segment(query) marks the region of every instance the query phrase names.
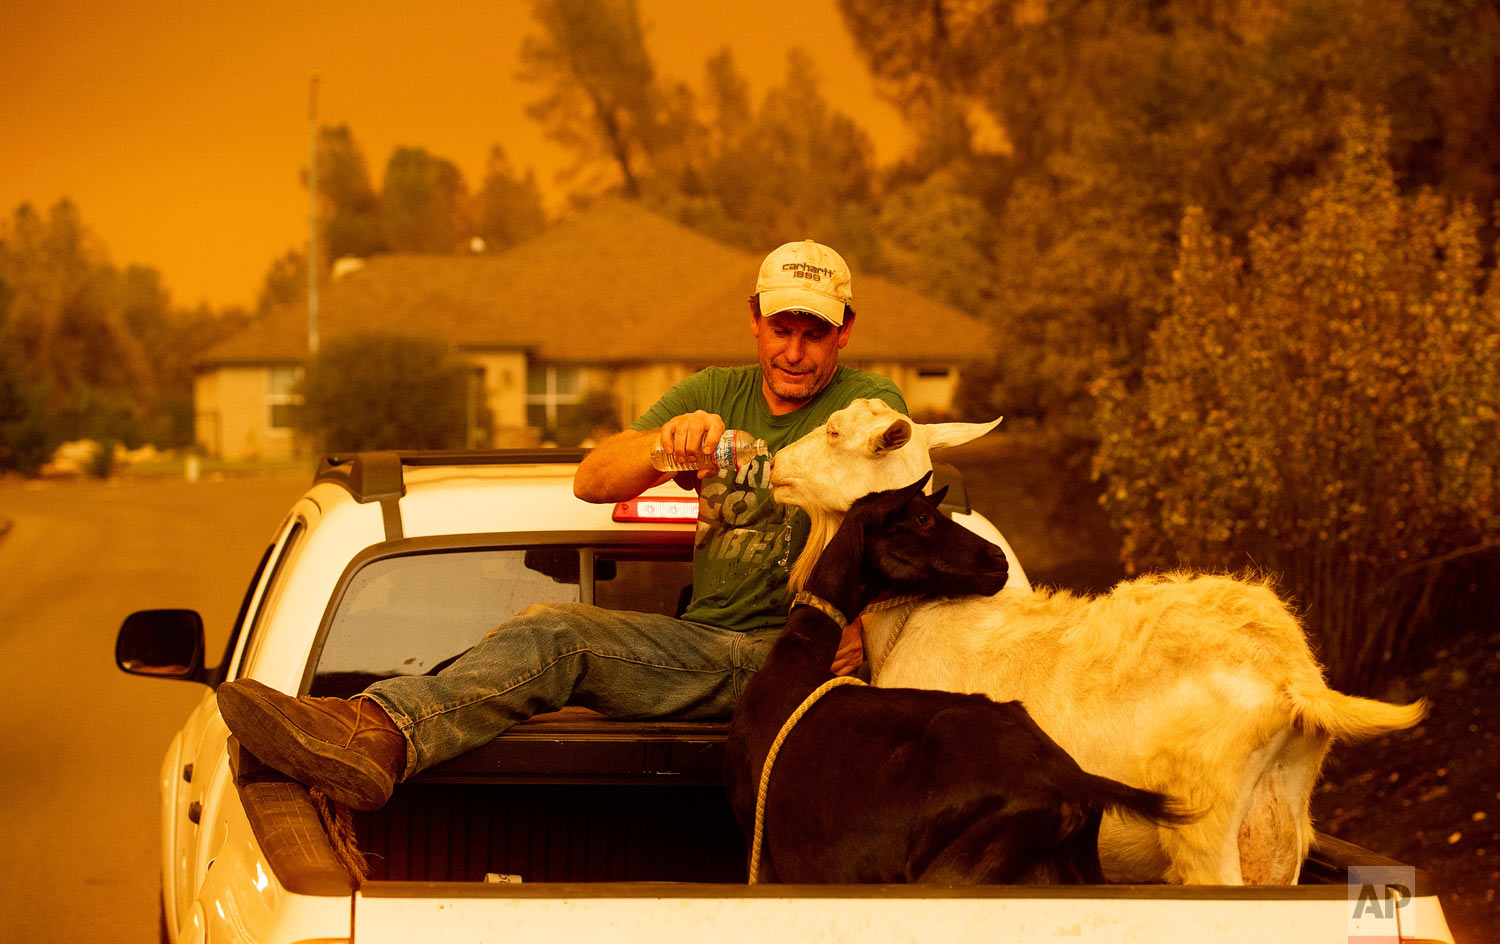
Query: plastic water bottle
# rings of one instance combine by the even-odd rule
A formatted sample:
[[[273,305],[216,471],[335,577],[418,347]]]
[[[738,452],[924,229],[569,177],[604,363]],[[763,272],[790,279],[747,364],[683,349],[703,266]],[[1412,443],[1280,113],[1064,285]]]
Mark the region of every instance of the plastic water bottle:
[[[685,461],[666,451],[659,442],[653,446],[650,456],[652,465],[660,471],[681,471],[704,470],[716,471],[721,474],[728,474],[746,465],[758,457],[771,455],[764,440],[754,438],[750,433],[740,430],[726,430],[719,440],[713,453],[707,455],[699,454]]]

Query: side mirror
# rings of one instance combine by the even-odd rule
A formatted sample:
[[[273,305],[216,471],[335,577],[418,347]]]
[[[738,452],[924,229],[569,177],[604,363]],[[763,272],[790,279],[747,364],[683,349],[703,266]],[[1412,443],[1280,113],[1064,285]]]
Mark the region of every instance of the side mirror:
[[[131,614],[124,621],[118,633],[115,656],[117,665],[126,673],[158,678],[176,679],[207,683],[208,679],[204,664],[204,634],[201,616],[196,611],[180,609],[142,610]]]

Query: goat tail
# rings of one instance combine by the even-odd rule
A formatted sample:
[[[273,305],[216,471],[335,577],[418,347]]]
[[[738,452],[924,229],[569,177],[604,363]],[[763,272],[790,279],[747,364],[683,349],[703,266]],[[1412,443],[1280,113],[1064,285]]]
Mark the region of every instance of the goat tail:
[[[1285,693],[1291,705],[1291,720],[1294,725],[1305,732],[1353,741],[1359,741],[1415,726],[1426,715],[1429,705],[1425,698],[1403,706],[1340,693],[1326,687],[1310,694],[1289,689]]]
[[[1197,820],[1202,814],[1190,811],[1179,800],[1165,793],[1133,787],[1103,776],[1088,775],[1094,783],[1094,795],[1102,807],[1164,826],[1182,826]]]

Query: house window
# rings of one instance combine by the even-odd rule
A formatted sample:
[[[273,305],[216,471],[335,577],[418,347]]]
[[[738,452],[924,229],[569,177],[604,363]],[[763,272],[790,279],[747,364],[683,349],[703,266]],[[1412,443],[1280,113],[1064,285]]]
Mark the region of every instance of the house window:
[[[268,408],[270,429],[290,429],[296,425],[296,411],[302,402],[302,397],[294,392],[301,375],[300,367],[293,366],[276,366],[270,368],[266,401]]]
[[[526,401],[528,426],[540,429],[557,430],[560,419],[567,420],[569,411],[577,408],[583,398],[583,371],[577,367],[535,366],[528,373],[528,384]]]

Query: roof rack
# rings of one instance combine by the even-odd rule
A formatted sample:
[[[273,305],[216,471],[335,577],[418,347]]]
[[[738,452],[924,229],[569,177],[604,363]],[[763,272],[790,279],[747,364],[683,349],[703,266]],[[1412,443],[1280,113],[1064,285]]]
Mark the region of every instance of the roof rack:
[[[342,486],[359,503],[381,502],[387,540],[400,539],[403,534],[398,502],[405,493],[404,467],[540,464],[577,464],[589,451],[581,448],[538,449],[379,451],[328,454],[321,459],[314,479],[315,483],[329,482]],[[970,513],[972,509],[961,472],[951,464],[935,463],[933,489],[946,485],[950,488],[939,509],[950,514]]]
[[[547,449],[443,450],[375,451],[327,454],[321,458],[315,476],[315,483],[330,482],[342,486],[360,503],[404,495],[403,468],[414,467],[536,464],[572,464],[580,462],[587,454],[587,449]]]
[[[313,483],[329,482],[341,486],[359,503],[379,502],[382,508],[387,540],[400,539],[403,533],[398,501],[405,494],[404,467],[419,467],[540,464],[577,464],[588,454],[586,449],[546,449],[372,451],[329,454],[320,459]]]

